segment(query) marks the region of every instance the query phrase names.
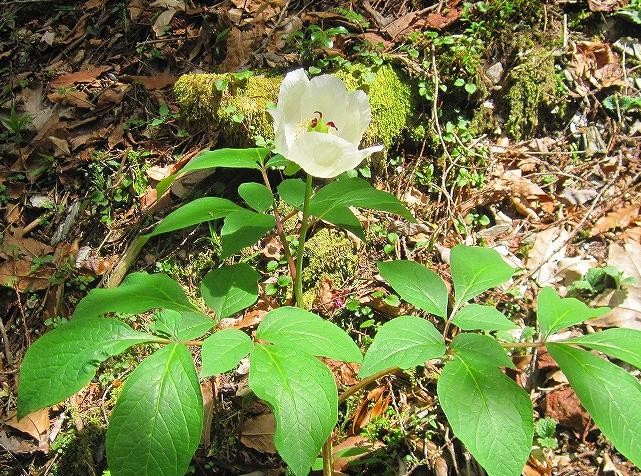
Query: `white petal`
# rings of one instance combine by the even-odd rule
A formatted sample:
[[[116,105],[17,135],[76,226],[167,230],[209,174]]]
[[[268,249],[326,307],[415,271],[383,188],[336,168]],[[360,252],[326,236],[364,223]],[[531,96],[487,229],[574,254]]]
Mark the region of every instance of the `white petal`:
[[[349,93],[346,103],[346,111],[349,115],[349,119],[338,131],[339,136],[359,146],[364,133],[371,121],[371,110],[367,95],[363,90],[358,90],[353,92]]]
[[[331,178],[356,167],[368,156],[375,152],[382,150],[382,146],[376,146],[360,150],[352,143],[338,136],[332,134],[315,132],[305,132],[299,136],[291,146],[287,158],[296,163],[311,176],[322,178]]]
[[[340,131],[349,118],[346,114],[346,110],[345,106],[348,94],[345,86],[342,80],[332,75],[322,75],[311,79],[308,87],[302,99],[303,118],[307,118],[312,119],[316,111],[323,113],[323,121],[332,121]]]
[[[287,74],[281,84],[276,108],[268,111],[272,116],[274,120],[274,127],[276,151],[282,154],[286,155],[290,144],[293,140],[295,131],[302,119],[302,98],[309,85],[309,80],[303,69],[298,69]]]

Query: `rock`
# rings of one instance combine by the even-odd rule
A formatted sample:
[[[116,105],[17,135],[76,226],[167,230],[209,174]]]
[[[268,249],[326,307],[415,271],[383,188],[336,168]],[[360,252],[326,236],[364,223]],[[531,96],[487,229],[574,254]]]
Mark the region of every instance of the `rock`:
[[[491,80],[493,84],[497,84],[501,81],[503,74],[504,70],[503,66],[501,62],[497,62],[491,66],[487,68],[486,73],[487,77]]]

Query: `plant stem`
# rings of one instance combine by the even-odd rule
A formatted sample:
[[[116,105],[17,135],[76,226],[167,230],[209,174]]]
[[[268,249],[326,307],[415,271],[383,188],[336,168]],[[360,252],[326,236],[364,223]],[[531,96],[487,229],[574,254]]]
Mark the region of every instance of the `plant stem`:
[[[332,444],[332,435],[330,435],[326,441],[323,446],[322,452],[323,462],[323,476],[334,476],[333,469],[333,458],[332,451],[333,453]]]
[[[518,348],[538,348],[545,347],[547,343],[545,342],[530,342],[510,343],[502,342],[500,343],[502,347],[507,349]]]
[[[356,384],[346,390],[346,391],[339,395],[339,404],[347,400],[351,396],[369,385],[373,382],[387,375],[399,372],[401,369],[395,367],[382,370],[362,380]]]
[[[294,291],[296,306],[299,307],[303,307],[302,298],[302,270],[303,264],[304,246],[309,226],[309,204],[312,193],[312,176],[307,174],[305,196],[303,207],[303,213],[300,232],[298,247],[296,258],[296,272],[294,278]]]
[[[285,232],[284,231],[283,222],[278,211],[277,202],[269,180],[266,167],[261,167],[261,173],[265,185],[269,190],[272,196],[273,203],[272,207],[275,220],[277,233],[283,247],[285,257],[287,261],[290,273],[293,279],[295,279],[296,271],[296,266],[288,245]]]

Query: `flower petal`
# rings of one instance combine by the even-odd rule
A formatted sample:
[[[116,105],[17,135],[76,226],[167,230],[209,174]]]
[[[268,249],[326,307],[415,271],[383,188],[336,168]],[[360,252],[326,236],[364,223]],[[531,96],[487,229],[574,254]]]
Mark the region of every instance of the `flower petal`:
[[[344,82],[335,76],[331,75],[321,75],[311,79],[308,87],[302,99],[302,110],[304,119],[312,119],[317,111],[323,113],[323,120],[333,122],[337,128],[339,132],[351,118],[351,113],[347,114],[346,104],[348,95]]]
[[[376,146],[360,150],[352,143],[336,135],[316,132],[305,132],[299,136],[291,146],[287,158],[296,163],[311,176],[322,178],[331,178],[356,167],[368,156],[375,152],[382,150],[383,146]]]
[[[275,109],[268,110],[274,120],[274,127],[276,151],[286,156],[290,143],[292,142],[297,128],[302,119],[302,98],[310,83],[304,70],[301,68],[288,73],[285,77],[280,87],[277,105]]]
[[[339,136],[359,146],[364,133],[371,121],[372,115],[367,95],[363,90],[358,90],[350,93],[345,104],[346,113],[350,115],[350,119],[346,121],[338,131]]]

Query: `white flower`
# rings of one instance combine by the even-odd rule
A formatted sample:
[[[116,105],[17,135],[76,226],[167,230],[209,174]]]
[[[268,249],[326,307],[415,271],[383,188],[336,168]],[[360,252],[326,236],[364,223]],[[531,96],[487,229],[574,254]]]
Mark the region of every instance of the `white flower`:
[[[303,69],[299,69],[286,74],[279,92],[277,107],[269,111],[274,120],[275,144],[275,151],[299,165],[304,171],[313,176],[323,178],[331,178],[356,167],[367,157],[373,153],[382,150],[383,146],[375,146],[358,150],[361,139],[371,120],[371,112],[366,93],[360,90],[348,92],[343,82],[333,75],[322,75],[309,80]]]

